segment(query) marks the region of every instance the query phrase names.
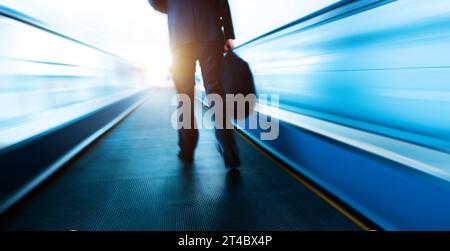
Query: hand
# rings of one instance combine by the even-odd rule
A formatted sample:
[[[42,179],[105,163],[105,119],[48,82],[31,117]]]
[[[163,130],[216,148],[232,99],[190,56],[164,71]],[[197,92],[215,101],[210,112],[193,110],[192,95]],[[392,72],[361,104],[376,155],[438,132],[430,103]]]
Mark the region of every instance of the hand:
[[[226,52],[233,51],[235,47],[234,42],[234,40],[232,39],[227,39],[225,42],[224,48]]]

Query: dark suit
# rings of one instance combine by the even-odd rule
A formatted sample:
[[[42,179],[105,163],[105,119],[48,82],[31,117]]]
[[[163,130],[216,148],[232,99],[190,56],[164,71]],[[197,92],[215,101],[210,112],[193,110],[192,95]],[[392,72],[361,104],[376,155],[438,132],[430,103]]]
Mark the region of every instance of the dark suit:
[[[227,0],[149,0],[152,6],[156,8],[157,10],[168,14],[169,31],[172,48],[185,44],[196,42],[224,41],[226,39],[234,39],[235,37],[229,5]]]
[[[221,69],[223,58],[224,40],[235,38],[229,5],[227,0],[149,0],[150,4],[159,11],[168,14],[168,22],[173,59],[174,80],[178,94],[185,94],[189,95],[192,105],[191,110],[194,115],[194,94],[196,61],[199,61],[202,71],[203,80],[207,94],[218,94],[223,96],[224,92],[221,83]],[[239,160],[234,139],[233,130],[216,130],[216,136],[224,153],[226,163],[228,159]],[[191,155],[195,150],[198,140],[198,129],[181,129],[179,132],[179,144],[182,152]]]

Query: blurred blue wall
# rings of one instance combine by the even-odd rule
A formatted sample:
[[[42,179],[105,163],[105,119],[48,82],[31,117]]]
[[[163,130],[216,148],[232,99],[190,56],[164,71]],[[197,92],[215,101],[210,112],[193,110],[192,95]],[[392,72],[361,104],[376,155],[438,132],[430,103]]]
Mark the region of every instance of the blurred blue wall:
[[[259,136],[260,130],[245,130],[245,132],[273,153],[297,169],[303,174],[384,228],[394,230],[411,230],[450,229],[450,90],[450,6],[447,0],[426,1],[412,0],[390,1],[365,0],[361,1],[341,1],[326,8],[308,15],[241,45],[236,51],[249,62],[254,72],[258,94],[279,94],[281,105],[278,113],[261,112],[281,121],[280,137],[275,141],[260,141]],[[246,20],[242,17],[236,20]]]
[[[430,1],[403,0],[356,15],[320,24],[309,25],[303,23],[243,47],[240,52],[251,64],[255,73],[260,93],[281,93],[281,102],[284,109],[354,127],[450,152],[450,115],[450,57],[450,3],[444,0]]]
[[[143,88],[142,71],[124,59],[107,52],[53,31],[43,22],[0,4],[0,108],[0,149],[10,146],[71,121],[135,92]]]

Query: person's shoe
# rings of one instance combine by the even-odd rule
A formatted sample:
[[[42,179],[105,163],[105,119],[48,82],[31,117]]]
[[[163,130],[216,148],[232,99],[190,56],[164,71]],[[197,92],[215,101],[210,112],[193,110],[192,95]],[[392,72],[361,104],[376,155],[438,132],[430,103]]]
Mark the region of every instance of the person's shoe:
[[[241,166],[241,162],[239,158],[240,157],[231,157],[227,158],[224,158],[225,166],[228,168],[234,169],[242,167]]]
[[[241,162],[239,156],[233,151],[227,152],[225,153],[223,149],[220,145],[221,144],[217,144],[217,148],[222,157],[223,157],[226,168],[232,168],[230,169],[238,168],[241,166]]]
[[[185,153],[187,152],[180,151],[178,154],[178,156],[183,162],[188,163],[192,163],[194,161],[194,157],[193,153]]]

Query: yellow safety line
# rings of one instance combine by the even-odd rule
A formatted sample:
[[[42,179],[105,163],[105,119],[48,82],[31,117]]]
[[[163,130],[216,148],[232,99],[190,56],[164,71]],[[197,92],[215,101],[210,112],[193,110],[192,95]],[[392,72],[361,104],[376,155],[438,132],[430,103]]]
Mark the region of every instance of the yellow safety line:
[[[329,204],[338,211],[358,226],[364,231],[375,231],[351,214],[346,210],[338,204],[328,197],[322,192],[315,188],[315,186],[311,184],[307,181],[291,170],[279,161],[264,151],[260,146],[256,144],[245,135],[239,130],[238,131],[240,136],[257,150],[265,156],[274,162],[278,166],[289,174],[296,180],[305,186],[314,193]]]

